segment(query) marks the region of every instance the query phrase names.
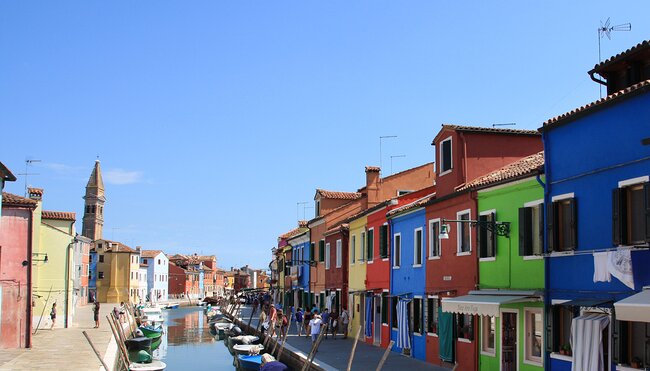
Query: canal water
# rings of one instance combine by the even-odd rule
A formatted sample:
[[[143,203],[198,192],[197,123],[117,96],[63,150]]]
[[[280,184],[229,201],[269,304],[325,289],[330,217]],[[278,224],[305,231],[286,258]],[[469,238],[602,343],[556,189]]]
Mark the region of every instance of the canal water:
[[[167,364],[166,371],[187,370],[197,371],[202,370],[235,370],[232,356],[222,341],[218,341],[210,334],[208,324],[201,306],[189,306],[168,310],[163,310],[165,321],[163,325],[164,331],[160,347],[154,351],[153,356]]]

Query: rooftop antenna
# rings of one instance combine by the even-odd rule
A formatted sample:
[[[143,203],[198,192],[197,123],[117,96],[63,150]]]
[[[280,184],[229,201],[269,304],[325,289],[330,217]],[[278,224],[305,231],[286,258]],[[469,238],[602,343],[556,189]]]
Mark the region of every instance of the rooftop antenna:
[[[610,22],[610,18],[608,17],[604,24],[601,19],[600,23],[600,27],[598,29],[598,63],[601,63],[602,59],[601,54],[601,40],[605,35],[611,41],[611,31],[631,31],[631,23],[625,23],[617,25],[611,26]],[[599,85],[600,98],[602,98],[602,84]]]
[[[299,209],[300,205],[303,205],[303,216],[304,214],[305,205],[306,205],[310,202],[297,202],[297,206],[296,213],[297,211],[296,217],[298,221],[300,220],[299,215]]]
[[[514,126],[517,124],[515,123],[494,123],[496,124],[492,124],[492,126],[493,128],[499,126]]]
[[[41,160],[37,159],[26,159],[25,162],[25,173],[19,174],[16,175],[24,175],[25,179],[24,177],[25,183],[24,188],[25,197],[28,197],[28,176],[31,175],[41,175],[38,173],[29,173],[28,170],[28,166],[34,164],[32,163],[41,162]]]
[[[385,139],[393,138],[397,138],[397,135],[388,135],[386,136],[380,136],[379,139],[379,150],[380,160],[379,164],[380,170],[382,167],[382,140]]]
[[[390,156],[391,164],[391,176],[393,173],[393,158],[403,158],[407,156],[403,154],[401,155],[394,155]]]

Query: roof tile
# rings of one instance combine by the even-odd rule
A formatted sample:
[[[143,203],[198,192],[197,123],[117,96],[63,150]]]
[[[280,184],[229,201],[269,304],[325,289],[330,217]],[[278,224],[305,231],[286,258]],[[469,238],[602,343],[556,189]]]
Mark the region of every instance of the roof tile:
[[[324,198],[337,199],[351,200],[355,200],[361,198],[363,194],[356,192],[350,192],[330,191],[321,189],[317,189],[317,194]]]
[[[538,169],[544,165],[544,152],[541,151],[537,153],[523,158],[492,172],[481,176],[464,185],[457,190],[460,191],[471,188],[477,188],[499,183],[526,175],[534,174]]]
[[[76,216],[75,212],[71,212],[53,211],[43,210],[41,215],[42,219],[64,220],[69,220],[74,221],[76,220]]]
[[[16,195],[6,192],[2,192],[2,199],[3,205],[22,206],[29,206],[34,207],[38,204],[36,201],[31,199]]]

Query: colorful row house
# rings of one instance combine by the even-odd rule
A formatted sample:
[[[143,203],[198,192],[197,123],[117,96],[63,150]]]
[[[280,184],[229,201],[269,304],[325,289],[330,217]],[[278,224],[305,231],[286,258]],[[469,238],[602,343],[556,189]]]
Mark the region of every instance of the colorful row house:
[[[309,279],[310,267],[310,263],[312,260],[310,245],[309,229],[306,227],[307,221],[300,221],[298,230],[293,233],[287,239],[288,244],[292,249],[291,262],[289,275],[291,283],[292,298],[291,305],[302,308],[311,308],[310,283]]]

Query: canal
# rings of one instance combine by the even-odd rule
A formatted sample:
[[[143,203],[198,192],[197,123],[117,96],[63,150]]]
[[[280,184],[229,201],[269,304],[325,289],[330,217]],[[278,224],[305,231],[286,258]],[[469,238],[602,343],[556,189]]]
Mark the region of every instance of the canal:
[[[159,359],[167,364],[166,371],[185,370],[197,371],[202,370],[235,370],[232,356],[222,341],[218,341],[210,334],[208,324],[201,306],[189,306],[163,311],[165,317],[163,338],[160,347],[154,351],[154,358]]]

